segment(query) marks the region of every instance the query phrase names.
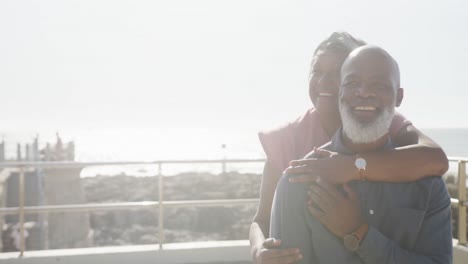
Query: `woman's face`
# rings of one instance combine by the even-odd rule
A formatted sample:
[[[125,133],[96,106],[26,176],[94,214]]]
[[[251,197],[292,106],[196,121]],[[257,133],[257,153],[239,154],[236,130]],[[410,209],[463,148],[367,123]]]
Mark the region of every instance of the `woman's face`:
[[[311,67],[311,71],[309,81],[309,95],[314,106],[321,115],[328,115],[325,117],[334,118],[339,118],[338,103],[338,97],[340,82],[340,73],[341,67],[347,55],[345,52],[327,50],[325,51],[319,51],[315,56]]]

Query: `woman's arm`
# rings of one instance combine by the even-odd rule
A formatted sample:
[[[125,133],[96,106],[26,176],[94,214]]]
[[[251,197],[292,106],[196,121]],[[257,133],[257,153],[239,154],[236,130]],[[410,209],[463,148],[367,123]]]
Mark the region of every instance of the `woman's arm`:
[[[367,162],[367,167],[363,174],[369,180],[374,181],[397,182],[406,182],[418,180],[428,176],[442,176],[448,169],[448,160],[442,148],[435,142],[412,125],[408,125],[401,129],[393,140],[400,147],[390,150],[386,150],[378,152],[363,154],[362,156]]]
[[[408,182],[418,180],[430,176],[442,176],[448,169],[448,161],[444,152],[438,144],[418,130],[412,125],[408,125],[401,129],[393,140],[399,147],[389,150],[365,153],[359,156],[365,159],[367,164],[366,169],[363,173],[366,179],[371,181],[392,182]],[[299,182],[307,182],[314,181],[319,176],[328,181],[339,184],[360,179],[360,175],[354,164],[356,156],[331,153],[328,158],[318,159],[307,159],[290,162],[292,167],[287,169],[284,173],[293,174],[303,174],[290,181]],[[326,153],[321,153],[318,155],[323,157]]]
[[[272,166],[268,160],[265,164],[261,183],[259,204],[251,226],[249,234],[251,249],[252,256],[255,256],[256,251],[260,248],[263,242],[269,235],[269,229],[270,221],[271,209],[274,193],[278,180],[281,176],[281,172]]]

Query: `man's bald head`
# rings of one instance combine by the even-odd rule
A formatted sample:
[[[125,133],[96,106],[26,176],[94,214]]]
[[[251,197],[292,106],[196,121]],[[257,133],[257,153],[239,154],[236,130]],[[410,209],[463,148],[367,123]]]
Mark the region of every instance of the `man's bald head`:
[[[386,51],[378,46],[372,45],[365,45],[358,48],[351,52],[343,64],[341,70],[341,79],[344,80],[347,76],[347,75],[355,73],[357,69],[362,72],[363,71],[376,75],[372,77],[378,77],[379,74],[385,75],[390,74],[392,81],[394,90],[400,88],[400,73],[398,64],[394,58]]]

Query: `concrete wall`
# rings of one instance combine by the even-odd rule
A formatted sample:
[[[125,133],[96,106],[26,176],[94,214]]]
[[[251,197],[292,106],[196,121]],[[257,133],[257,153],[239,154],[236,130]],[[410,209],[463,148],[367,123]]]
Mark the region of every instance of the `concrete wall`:
[[[160,250],[158,245],[130,246],[80,249],[39,251],[31,252],[26,252],[24,257],[18,259],[18,253],[6,253],[0,254],[0,263],[23,264],[43,264],[62,263],[71,264],[94,263],[106,264],[107,263],[137,263],[142,264],[149,263],[179,264],[186,263],[228,263],[243,264],[251,263],[250,258],[248,241],[224,241],[202,242],[165,244],[163,250]]]
[[[74,213],[54,213],[48,215],[48,248],[55,249],[78,248],[92,246],[89,234],[90,228],[89,213]],[[45,204],[50,205],[85,204],[84,194],[81,183],[80,175],[81,169],[44,169]]]
[[[56,263],[71,264],[94,263],[106,264],[107,263],[139,263],[143,264],[158,263],[170,264],[195,263],[228,263],[243,264],[251,263],[249,248],[249,242],[245,240],[238,241],[219,241],[165,244],[163,250],[159,249],[158,245],[130,246],[77,249],[26,252],[24,257],[18,259],[18,253],[6,253],[0,254],[0,263],[21,264],[49,264]],[[454,264],[468,264],[468,247],[458,246],[456,240],[454,240]]]
[[[453,263],[456,264],[467,264],[468,262],[468,248],[467,246],[463,246],[457,245],[458,241],[457,240],[453,240],[454,247],[453,248]]]

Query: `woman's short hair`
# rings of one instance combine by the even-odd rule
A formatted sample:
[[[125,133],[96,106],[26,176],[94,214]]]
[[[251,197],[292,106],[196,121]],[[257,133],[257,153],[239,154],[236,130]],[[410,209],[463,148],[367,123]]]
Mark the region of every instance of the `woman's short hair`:
[[[350,53],[355,49],[366,44],[363,40],[358,39],[354,37],[350,34],[341,30],[340,32],[334,32],[326,39],[319,44],[314,53],[314,58],[317,53],[329,50],[337,51],[345,53],[346,55]]]
[[[354,37],[349,33],[342,31],[337,32],[333,32],[328,38],[321,42],[314,52],[314,54],[311,63],[311,70],[309,74],[312,74],[312,68],[314,64],[318,54],[327,51],[339,52],[344,54],[346,56],[350,54],[354,49],[367,44],[362,40],[358,39]]]

